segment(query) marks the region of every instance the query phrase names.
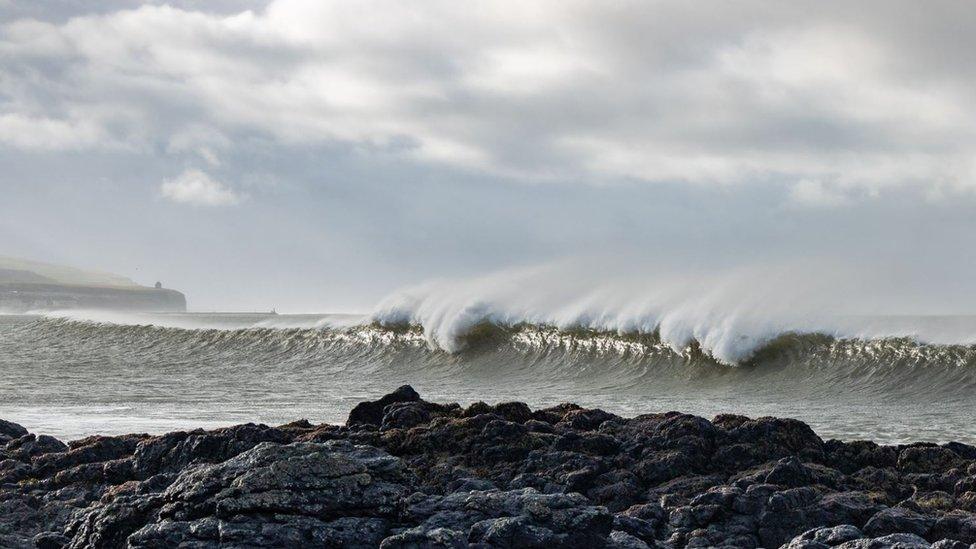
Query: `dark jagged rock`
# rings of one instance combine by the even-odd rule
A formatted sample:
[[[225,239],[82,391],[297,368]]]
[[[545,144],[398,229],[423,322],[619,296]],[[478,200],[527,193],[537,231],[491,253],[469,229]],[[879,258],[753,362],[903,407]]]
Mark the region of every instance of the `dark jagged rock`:
[[[425,496],[418,493],[407,500],[403,518],[418,525],[385,541],[382,547],[410,547],[414,544],[434,544],[439,539],[465,540],[490,546],[519,547],[592,547],[604,543],[611,530],[613,516],[604,508],[594,506],[581,494],[542,494],[531,488],[504,492],[495,490],[489,491],[457,492],[444,496]]]
[[[175,479],[161,494],[146,498],[127,496],[106,505],[95,505],[88,514],[79,514],[67,530],[74,533],[72,544],[79,547],[94,545],[102,538],[122,536],[134,547],[155,547],[185,544],[229,544],[258,540],[258,545],[295,546],[306,544],[324,544],[328,541],[384,533],[388,519],[396,514],[397,505],[410,491],[407,471],[399,460],[374,447],[356,446],[344,440],[325,443],[260,444],[252,449],[222,463],[189,468]],[[105,516],[125,515],[139,519],[102,527],[98,520]],[[125,510],[106,513],[105,508],[115,504]]]
[[[797,420],[720,415],[712,421],[671,411],[626,418],[569,404],[534,411],[522,403],[456,405],[426,402],[408,385],[382,398],[356,405],[345,425],[315,425],[303,420],[277,427],[249,424],[208,431],[88,438],[65,445],[50,437],[32,435],[16,424],[0,421],[0,548],[216,547],[584,547],[681,549],[686,547],[889,548],[927,547],[957,549],[976,544],[976,448],[962,443],[885,446],[866,441],[825,441]]]
[[[893,533],[910,533],[922,536],[926,536],[934,524],[935,520],[905,508],[895,507],[882,510],[875,514],[865,525],[863,530],[867,535],[878,537]]]
[[[378,426],[382,424],[384,413],[384,408],[390,404],[406,402],[415,402],[421,400],[419,395],[410,385],[405,385],[375,401],[368,401],[357,404],[350,413],[346,425],[366,424]]]
[[[18,424],[0,419],[0,445],[3,445],[14,439],[19,438],[28,434],[28,430]]]
[[[23,462],[30,462],[32,458],[45,454],[65,452],[69,448],[64,443],[52,437],[45,435],[41,435],[25,434],[25,435],[7,443],[4,449],[4,452],[8,458]]]
[[[196,463],[215,463],[231,458],[263,442],[287,443],[291,441],[293,437],[281,430],[264,425],[244,424],[208,432],[201,430],[189,432],[175,432],[158,437],[146,438],[138,441],[132,454],[132,464],[135,475],[139,478],[147,478],[160,473],[181,471],[189,465]]]

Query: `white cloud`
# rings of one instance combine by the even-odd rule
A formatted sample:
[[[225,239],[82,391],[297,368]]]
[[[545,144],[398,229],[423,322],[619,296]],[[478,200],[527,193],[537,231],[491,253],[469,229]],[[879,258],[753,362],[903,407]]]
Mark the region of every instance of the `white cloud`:
[[[0,144],[6,144],[15,148],[30,150],[74,150],[107,144],[110,138],[98,124],[90,120],[66,120],[42,117],[33,117],[18,113],[0,114]]]
[[[239,204],[244,197],[222,182],[213,179],[207,174],[199,170],[188,169],[175,178],[164,181],[160,188],[161,196],[175,202],[203,206],[225,206]]]

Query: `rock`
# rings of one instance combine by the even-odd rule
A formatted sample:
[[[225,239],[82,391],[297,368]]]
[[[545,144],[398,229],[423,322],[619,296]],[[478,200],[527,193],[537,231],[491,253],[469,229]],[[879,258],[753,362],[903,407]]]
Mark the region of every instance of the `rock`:
[[[349,517],[328,521],[302,516],[275,516],[271,519],[259,518],[243,520],[202,519],[189,524],[185,522],[159,522],[146,527],[127,538],[128,548],[183,547],[268,547],[281,548],[304,547],[340,547],[354,549],[374,548],[380,545],[390,526],[385,519]]]
[[[312,543],[327,539],[343,539],[356,533],[377,531],[376,540],[386,531],[377,527],[395,514],[399,500],[411,491],[409,475],[399,460],[376,448],[353,445],[345,440],[323,443],[297,443],[282,445],[266,442],[222,463],[191,467],[178,476],[163,492],[144,496],[122,496],[106,504],[97,504],[79,516],[67,530],[73,536],[69,547],[122,546],[126,541],[135,548],[185,543],[235,543],[255,538],[268,546],[292,546],[296,543]],[[349,516],[379,519],[367,522],[334,522]],[[241,517],[253,517],[241,524]]]
[[[817,507],[823,512],[823,519],[830,524],[846,524],[863,525],[876,513],[883,508],[883,504],[877,495],[871,492],[856,491],[834,492],[823,496]]]
[[[491,413],[499,416],[508,421],[518,423],[524,423],[532,419],[532,413],[530,409],[525,403],[517,402],[506,402],[489,407],[487,413]]]
[[[64,443],[50,436],[28,434],[9,442],[4,449],[5,454],[12,459],[18,460],[24,462],[30,462],[34,457],[42,455],[63,452],[69,449]]]
[[[420,401],[412,402],[395,402],[384,407],[380,428],[383,432],[395,429],[409,429],[415,426],[428,424],[432,419],[446,415],[453,417],[459,415],[461,411],[460,406],[456,404],[443,405]]]
[[[574,409],[570,409],[555,423],[565,428],[580,430],[593,430],[598,428],[605,422],[620,419],[619,416],[598,409],[588,410],[578,408]]]
[[[976,459],[976,446],[953,441],[941,446],[951,451],[962,458],[962,459],[971,461]]]
[[[925,539],[913,534],[896,533],[877,538],[851,541],[838,546],[843,549],[929,549],[931,546]]]
[[[422,496],[418,494],[408,501],[405,513],[411,522],[418,520],[420,524],[395,541],[400,545],[409,540],[429,539],[431,532],[442,529],[463,534],[469,542],[501,547],[586,547],[603,545],[609,535],[614,517],[604,508],[590,505],[587,499],[579,494],[542,494],[530,488],[510,491],[480,491],[450,494],[446,496]],[[400,547],[391,541],[383,546]]]
[[[245,513],[286,512],[324,517],[344,512],[368,511],[379,516],[393,514],[397,498],[409,489],[403,486],[408,474],[399,460],[376,448],[353,445],[342,440],[324,443],[297,443],[286,445],[263,443],[240,455],[221,463],[193,468],[180,475],[163,493],[168,506],[163,515],[178,518],[213,510],[219,515],[232,515]]]
[[[533,411],[523,403],[457,405],[429,403],[406,385],[378,400],[357,405],[344,426],[297,421],[277,427],[251,424],[150,436],[89,437],[66,445],[4,421],[0,427],[0,547],[294,547],[298,546],[391,547],[614,547],[618,548],[769,547],[811,548],[929,547],[956,549],[976,542],[976,448],[964,444],[885,446],[866,441],[822,441],[807,425],[794,420],[723,415],[711,420],[675,412],[646,414],[630,419],[569,404]]]
[[[954,540],[943,539],[932,544],[930,549],[970,549],[970,545]]]
[[[0,419],[0,446],[12,440],[28,435],[28,430],[18,424],[8,421]]]
[[[909,533],[924,537],[930,530],[936,521],[906,508],[889,508],[878,512],[870,519],[864,527],[864,533],[875,538],[894,533]]]
[[[402,429],[408,429],[412,427],[429,423],[433,416],[429,409],[419,402],[392,403],[386,408],[382,418],[380,426],[381,430]]]
[[[790,457],[779,460],[776,464],[765,476],[763,482],[767,484],[772,484],[790,487],[797,487],[807,485],[813,483],[813,475],[809,468],[805,467],[796,457]]]
[[[61,444],[62,448],[69,451],[53,452],[46,452],[33,460],[34,474],[38,476],[46,476],[58,471],[85,464],[98,463],[129,457],[135,449],[140,437],[134,436],[112,437],[105,437],[97,436],[75,442],[73,447],[69,449]]]
[[[899,470],[909,473],[928,473],[939,472],[962,465],[965,461],[961,457],[950,449],[934,446],[910,446],[900,451],[897,460],[897,466]]]
[[[607,547],[614,549],[649,549],[649,545],[640,539],[623,531],[615,530],[610,533],[610,541]]]
[[[34,536],[32,541],[35,548],[38,549],[60,549],[66,546],[69,541],[67,537],[60,533],[56,532],[43,532]]]
[[[787,544],[782,546],[782,549],[820,549],[834,547],[845,549],[930,549],[930,545],[925,539],[913,534],[899,533],[873,538],[864,537],[860,530],[850,525],[842,525],[831,528],[819,528],[808,531],[795,538]]]
[[[647,543],[653,543],[655,539],[659,537],[665,525],[665,521],[659,519],[647,520],[621,514],[619,514],[614,517],[613,527],[614,531],[624,532],[631,536],[639,539]]]
[[[765,417],[744,422],[727,431],[727,437],[732,444],[746,444],[751,451],[746,455],[751,459],[725,464],[737,468],[741,468],[793,455],[805,460],[823,461],[825,444],[808,425],[796,420]]]
[[[584,410],[580,406],[570,403],[563,403],[556,406],[537,410],[533,414],[533,418],[544,423],[555,424],[559,423],[566,417],[568,413],[579,410]]]
[[[200,430],[189,432],[175,432],[160,436],[140,439],[132,452],[132,457],[134,473],[137,478],[148,478],[161,473],[179,472],[192,463],[214,463],[224,461],[252,448],[263,442],[285,443],[290,441],[288,434],[284,431],[263,425],[244,424],[207,432]]]
[[[836,440],[830,440],[825,443],[824,448],[827,455],[829,465],[847,474],[851,474],[859,470],[870,467],[882,468],[895,467],[898,456],[898,448],[882,446],[870,441],[862,441],[844,442]]]
[[[808,531],[801,535],[796,539],[807,539],[825,544],[829,546],[839,545],[845,542],[858,539],[864,537],[861,531],[853,525],[846,524],[832,527],[823,527]]]
[[[413,388],[408,385],[404,385],[375,401],[362,402],[356,405],[350,413],[345,425],[369,424],[379,427],[382,423],[384,408],[388,405],[395,403],[408,402],[415,402],[420,400],[420,396]]]
[[[90,547],[125,547],[130,534],[151,520],[156,514],[164,499],[156,493],[146,496],[129,496],[117,498],[105,504],[97,504],[76,514],[65,530],[70,539],[65,547],[72,549],[82,549]]]
[[[970,512],[958,510],[955,510],[938,517],[929,535],[934,539],[951,539],[960,541],[964,543],[972,544],[976,543],[976,515]]]

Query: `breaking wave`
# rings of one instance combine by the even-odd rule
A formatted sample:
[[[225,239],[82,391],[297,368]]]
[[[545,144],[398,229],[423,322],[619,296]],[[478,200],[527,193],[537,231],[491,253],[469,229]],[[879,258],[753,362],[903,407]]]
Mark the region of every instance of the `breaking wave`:
[[[887,296],[883,276],[876,279],[850,273],[841,266],[797,264],[735,271],[668,274],[664,272],[629,277],[588,271],[578,265],[557,265],[501,272],[473,279],[436,281],[399,291],[384,299],[368,318],[381,326],[420,326],[430,346],[457,353],[466,347],[472,335],[490,327],[520,331],[522,327],[547,327],[566,334],[589,333],[624,341],[647,338],[680,354],[692,347],[722,364],[735,365],[750,361],[756,354],[781,345],[784,337],[808,335],[828,336],[837,340],[909,340],[920,345],[970,345],[976,342],[976,316],[921,316],[891,315],[885,308],[901,311],[911,308],[902,291]]]
[[[237,360],[265,363],[319,360],[347,362],[352,366],[388,359],[401,364],[413,361],[419,367],[435,365],[449,366],[474,361],[523,364],[544,376],[577,364],[596,369],[603,363],[619,368],[622,363],[642,372],[654,372],[647,379],[669,374],[683,379],[727,375],[720,372],[738,371],[740,376],[767,374],[771,371],[824,378],[839,389],[851,381],[862,380],[899,392],[914,391],[921,385],[939,385],[955,393],[976,388],[976,345],[949,345],[924,343],[909,337],[859,338],[817,333],[785,332],[766,338],[732,367],[695,339],[680,348],[657,332],[619,332],[576,327],[571,329],[525,323],[503,324],[484,321],[469,325],[464,333],[456,333],[450,350],[431,345],[432,338],[420,324],[382,324],[361,319],[357,322],[340,322],[328,317],[250,319],[248,327],[196,327],[179,327],[189,316],[161,319],[160,324],[119,324],[75,318],[54,317],[40,318],[19,328],[39,345],[123,347],[133,352],[190,359],[206,354],[230,356]]]

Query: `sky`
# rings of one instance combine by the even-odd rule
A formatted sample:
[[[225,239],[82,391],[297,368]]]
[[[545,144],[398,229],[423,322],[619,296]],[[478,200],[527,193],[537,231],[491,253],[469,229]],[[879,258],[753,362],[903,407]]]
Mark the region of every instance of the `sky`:
[[[184,290],[196,310],[366,311],[394,289],[433,278],[464,277],[582,257],[613,271],[623,264],[670,264],[708,271],[806,261],[845,265],[866,282],[884,277],[912,312],[974,312],[976,193],[976,7],[966,2],[645,2],[263,1],[83,2],[79,0],[0,0],[0,254],[108,271]]]

